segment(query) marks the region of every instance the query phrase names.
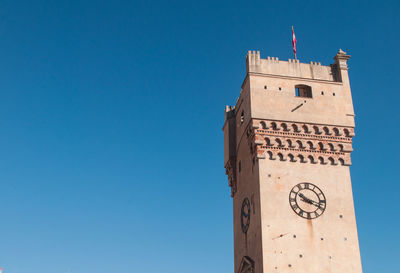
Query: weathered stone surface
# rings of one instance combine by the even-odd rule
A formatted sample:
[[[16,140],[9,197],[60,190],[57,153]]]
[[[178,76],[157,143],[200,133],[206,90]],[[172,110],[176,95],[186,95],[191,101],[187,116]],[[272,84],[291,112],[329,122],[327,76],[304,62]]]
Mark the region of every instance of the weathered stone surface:
[[[353,201],[350,174],[352,143],[354,135],[354,114],[348,75],[347,61],[351,57],[341,50],[335,56],[335,63],[329,66],[324,66],[317,62],[306,64],[297,60],[281,61],[277,58],[262,59],[258,51],[249,51],[246,57],[246,75],[240,95],[235,106],[226,108],[224,130],[225,151],[224,162],[233,199],[235,264],[235,273],[252,272],[340,273],[347,272],[362,273]],[[323,192],[326,203],[322,214],[319,212],[306,214],[305,218],[299,216],[289,201],[290,192],[297,184],[305,182],[316,186]],[[296,197],[295,201],[307,209],[320,208],[321,204],[318,195],[306,189],[302,191],[309,197]],[[250,199],[250,224],[245,234],[241,226],[246,213],[242,211],[242,203],[245,198]],[[307,91],[297,91],[304,96],[296,96],[296,86],[305,90],[311,88],[312,97]],[[314,219],[306,219],[312,215]]]

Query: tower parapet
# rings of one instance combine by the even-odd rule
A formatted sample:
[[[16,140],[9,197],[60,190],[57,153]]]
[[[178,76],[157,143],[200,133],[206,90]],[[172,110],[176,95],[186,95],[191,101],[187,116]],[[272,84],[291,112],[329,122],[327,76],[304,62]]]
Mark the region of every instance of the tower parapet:
[[[319,62],[302,63],[297,59],[288,59],[288,61],[283,61],[276,57],[268,57],[265,59],[260,58],[260,51],[248,51],[246,58],[246,73],[256,73],[279,76],[300,78],[338,82],[342,81],[341,73],[343,70],[347,70],[347,60],[351,57],[341,50],[340,49],[335,58],[335,64],[327,66],[323,65]]]

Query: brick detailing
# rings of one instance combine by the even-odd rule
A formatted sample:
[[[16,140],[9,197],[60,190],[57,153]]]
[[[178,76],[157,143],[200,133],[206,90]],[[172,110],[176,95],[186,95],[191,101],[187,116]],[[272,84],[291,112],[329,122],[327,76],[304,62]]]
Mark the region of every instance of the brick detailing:
[[[312,124],[293,122],[287,122],[272,120],[259,120],[253,119],[250,123],[247,133],[250,150],[255,158],[265,158],[271,160],[275,160],[304,163],[319,164],[343,165],[347,166],[351,165],[352,139],[354,135],[354,128],[319,124]]]
[[[237,190],[236,168],[236,159],[235,157],[231,157],[233,158],[229,159],[225,167],[225,172],[228,177],[229,186],[231,189],[231,197],[235,197],[234,196]]]

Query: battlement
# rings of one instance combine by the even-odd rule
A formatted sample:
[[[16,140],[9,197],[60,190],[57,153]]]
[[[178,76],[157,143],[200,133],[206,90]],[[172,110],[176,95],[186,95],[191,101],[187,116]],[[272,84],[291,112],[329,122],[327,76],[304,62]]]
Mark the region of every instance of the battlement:
[[[247,73],[255,73],[272,75],[286,77],[292,77],[308,79],[329,81],[336,82],[341,82],[341,70],[347,70],[347,60],[351,57],[341,50],[340,49],[335,58],[335,63],[328,66],[321,65],[321,62],[302,63],[297,59],[290,59],[287,61],[283,61],[276,57],[268,57],[265,59],[260,58],[260,51],[248,51],[246,58],[246,69]]]

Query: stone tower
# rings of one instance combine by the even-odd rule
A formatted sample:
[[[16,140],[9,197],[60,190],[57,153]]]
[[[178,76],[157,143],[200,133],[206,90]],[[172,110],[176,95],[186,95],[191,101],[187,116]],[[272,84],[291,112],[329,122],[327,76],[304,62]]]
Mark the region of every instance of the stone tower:
[[[261,59],[259,51],[249,51],[246,57],[246,74],[236,106],[226,107],[225,111],[224,138],[224,162],[233,200],[235,273],[282,273],[286,272],[305,273],[362,273],[352,192],[350,172],[352,145],[354,134],[354,113],[348,74],[347,60],[351,57],[340,49],[334,58],[335,62],[329,66],[325,66],[318,62],[302,63],[296,60],[281,61],[277,58],[271,57]]]

